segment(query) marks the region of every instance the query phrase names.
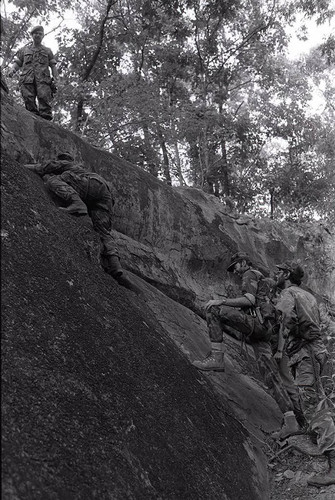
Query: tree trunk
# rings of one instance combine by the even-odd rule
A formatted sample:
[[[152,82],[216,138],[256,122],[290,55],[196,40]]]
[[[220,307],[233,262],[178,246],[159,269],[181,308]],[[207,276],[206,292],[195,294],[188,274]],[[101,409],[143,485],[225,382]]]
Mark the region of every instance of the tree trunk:
[[[174,147],[176,163],[177,174],[179,182],[179,185],[182,186],[186,184],[182,174],[181,163],[178,145],[177,141],[174,141]]]
[[[229,169],[227,157],[226,141],[224,136],[224,132],[222,129],[222,137],[220,142],[222,161],[221,159],[220,174],[220,178],[222,189],[222,195],[229,197],[231,192],[230,184]],[[226,92],[223,92],[223,87],[220,88],[221,96],[218,108],[220,116],[223,116],[223,103],[224,95],[226,95]]]
[[[106,8],[106,13],[101,22],[98,34],[98,38],[96,47],[92,57],[89,63],[86,67],[83,75],[81,81],[84,82],[88,80],[91,73],[97,61],[100,54],[102,48],[105,30],[105,26],[109,17],[109,13],[113,5],[117,3],[117,0],[108,0]],[[77,110],[75,128],[76,131],[79,131],[82,119],[83,110],[84,102],[84,97],[81,95],[79,98],[77,106]]]
[[[168,154],[165,141],[163,135],[162,131],[160,126],[158,124],[157,129],[157,133],[159,140],[163,156],[163,166],[164,164],[163,171],[166,182],[168,185],[172,185],[172,182],[170,172],[169,161]]]
[[[222,155],[220,170],[220,177],[222,189],[222,193],[221,194],[225,196],[230,196],[230,182],[228,170],[228,163],[227,159],[226,142],[223,136],[220,143],[221,149],[221,157]]]
[[[209,163],[209,153],[207,139],[208,123],[205,123],[204,126],[201,142],[203,144],[199,144],[199,150],[204,152],[203,153],[203,162],[205,174],[205,179],[207,183],[207,189],[208,193],[213,194],[214,194],[215,175],[213,177],[213,173],[211,170]]]
[[[148,170],[150,174],[151,174],[155,177],[158,177],[158,170],[159,170],[157,165],[154,152],[152,147],[149,130],[147,123],[144,122],[142,126],[143,131],[144,135],[145,153],[146,157]]]
[[[270,191],[270,218],[273,219],[274,217],[274,188],[270,188],[269,193]]]

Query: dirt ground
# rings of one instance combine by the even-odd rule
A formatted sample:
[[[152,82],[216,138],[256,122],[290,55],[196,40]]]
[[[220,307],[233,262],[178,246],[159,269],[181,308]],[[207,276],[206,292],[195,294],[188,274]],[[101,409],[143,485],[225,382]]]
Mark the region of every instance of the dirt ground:
[[[295,449],[291,449],[281,454],[278,458],[271,460],[270,452],[268,453],[269,459],[269,465],[268,465],[270,484],[270,496],[269,500],[310,500],[314,499],[321,500],[335,500],[335,485],[321,488],[314,487],[307,484],[308,479],[318,473],[328,470],[328,462],[324,456],[311,456],[300,452]],[[269,451],[271,447],[275,453],[281,451],[279,445],[273,443],[269,446]]]

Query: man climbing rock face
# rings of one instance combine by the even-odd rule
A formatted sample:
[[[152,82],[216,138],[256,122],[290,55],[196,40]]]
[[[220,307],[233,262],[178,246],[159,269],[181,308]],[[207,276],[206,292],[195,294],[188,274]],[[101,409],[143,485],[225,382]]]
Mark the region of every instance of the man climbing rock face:
[[[113,200],[109,186],[105,179],[95,173],[85,170],[81,164],[75,163],[73,156],[68,152],[59,153],[56,159],[43,164],[38,164],[26,165],[26,167],[40,175],[43,179],[48,190],[68,205],[66,208],[60,207],[60,209],[72,215],[81,216],[89,215],[92,221],[94,230],[99,234],[102,246],[101,251],[101,263],[105,271],[118,281],[124,280],[123,270],[120,264],[118,252],[113,238],[111,234],[112,220],[112,212]]]
[[[276,306],[281,315],[280,335],[286,343],[285,349],[289,359],[289,364],[291,368],[303,402],[303,408],[306,418],[309,423],[309,430],[316,435],[316,440],[320,451],[327,457],[329,464],[329,470],[310,479],[308,483],[315,486],[327,486],[335,483],[335,427],[334,423],[335,411],[332,402],[327,398],[322,385],[321,373],[323,367],[327,360],[328,353],[321,336],[319,309],[315,296],[300,287],[304,272],[301,266],[293,261],[288,261],[278,265],[277,285],[283,289]]]
[[[194,361],[193,365],[200,370],[207,371],[224,371],[223,333],[233,336],[252,345],[259,371],[266,384],[284,415],[284,424],[287,428],[285,432],[295,432],[306,423],[305,422],[296,389],[292,378],[287,374],[284,383],[280,376],[277,363],[273,358],[270,343],[272,328],[269,314],[263,317],[258,306],[260,283],[264,278],[261,272],[253,268],[249,255],[241,251],[232,256],[230,265],[227,270],[240,276],[242,280],[241,290],[243,294],[239,297],[210,300],[206,305],[206,317],[212,350],[210,356],[201,361]]]
[[[50,48],[45,46],[41,43],[44,36],[44,30],[42,26],[36,26],[31,31],[33,42],[19,50],[11,68],[6,75],[11,78],[21,67],[21,73],[19,81],[20,90],[27,110],[47,120],[52,120],[52,108],[51,104],[53,95],[56,89],[55,85],[58,79],[58,73],[54,56]],[[49,68],[51,68],[53,79],[51,78]],[[36,100],[39,102],[37,107]]]

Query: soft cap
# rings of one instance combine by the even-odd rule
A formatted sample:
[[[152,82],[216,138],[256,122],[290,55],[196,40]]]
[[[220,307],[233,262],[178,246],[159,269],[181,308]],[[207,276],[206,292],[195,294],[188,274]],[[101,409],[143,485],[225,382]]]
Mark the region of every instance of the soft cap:
[[[227,269],[228,272],[233,272],[234,267],[237,262],[241,262],[242,260],[246,260],[249,264],[250,260],[250,258],[248,254],[244,252],[236,252],[231,258],[231,262]]]
[[[304,271],[302,267],[296,262],[292,260],[293,261],[286,261],[280,264],[276,265],[277,268],[282,270],[286,270],[288,271],[297,278],[301,280],[302,279],[304,275]]]
[[[44,28],[41,26],[36,26],[32,28],[30,32],[32,34],[37,31],[42,31],[44,35]]]
[[[57,155],[57,159],[61,160],[74,161],[74,157],[72,156],[70,152],[66,151],[64,152],[62,152]]]

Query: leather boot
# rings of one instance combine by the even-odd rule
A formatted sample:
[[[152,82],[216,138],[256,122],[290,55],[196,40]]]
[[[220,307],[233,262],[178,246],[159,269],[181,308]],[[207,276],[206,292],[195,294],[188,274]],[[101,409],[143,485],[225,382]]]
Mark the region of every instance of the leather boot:
[[[197,369],[204,371],[214,371],[223,372],[225,371],[224,360],[224,354],[222,350],[222,343],[212,343],[212,351],[203,361],[197,360],[192,363]]]
[[[73,194],[71,197],[71,203],[69,206],[65,207],[60,207],[60,209],[70,214],[79,215],[86,215],[88,214],[86,205],[81,199],[78,195]]]
[[[297,433],[300,429],[293,411],[289,411],[285,413],[284,414],[284,419],[279,438],[281,440],[285,439],[291,435]]]
[[[284,415],[281,429],[271,434],[271,438],[278,440],[283,440],[292,435],[298,434],[301,433],[301,429],[296,419],[293,411],[289,411],[284,413]]]
[[[105,265],[105,271],[109,274],[114,278],[119,278],[123,274],[123,270],[120,263],[119,257],[116,255],[106,255],[105,260],[106,264]]]
[[[320,487],[329,486],[335,484],[335,451],[331,451],[325,453],[328,459],[329,468],[327,472],[321,473],[316,475],[307,481],[308,484],[313,486]]]

